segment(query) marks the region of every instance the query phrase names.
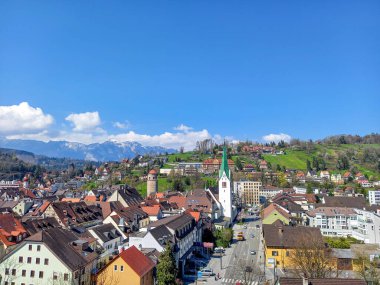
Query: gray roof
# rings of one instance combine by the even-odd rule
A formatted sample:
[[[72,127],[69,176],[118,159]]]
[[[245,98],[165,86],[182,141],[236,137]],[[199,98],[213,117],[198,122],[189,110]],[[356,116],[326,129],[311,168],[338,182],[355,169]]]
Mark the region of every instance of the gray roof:
[[[46,229],[48,230],[41,231],[29,237],[24,241],[29,242],[39,242],[44,244],[67,266],[73,271],[74,271],[85,265],[95,259],[96,255],[92,250],[88,247],[83,250],[81,250],[77,247],[75,242],[79,242],[78,237],[71,232],[71,231],[59,228]]]
[[[117,230],[112,224],[104,224],[102,225],[101,225],[91,228],[94,232],[104,243],[121,237],[121,235]]]

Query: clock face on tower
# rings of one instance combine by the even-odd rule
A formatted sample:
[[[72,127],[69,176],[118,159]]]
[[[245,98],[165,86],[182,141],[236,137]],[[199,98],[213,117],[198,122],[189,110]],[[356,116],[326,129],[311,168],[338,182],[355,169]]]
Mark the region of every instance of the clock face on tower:
[[[227,187],[227,183],[226,182],[222,182],[222,188],[226,188]]]

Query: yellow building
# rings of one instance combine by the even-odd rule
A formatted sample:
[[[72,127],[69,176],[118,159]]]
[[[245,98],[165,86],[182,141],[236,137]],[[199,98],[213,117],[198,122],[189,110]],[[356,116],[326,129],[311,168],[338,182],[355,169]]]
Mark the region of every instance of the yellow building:
[[[96,284],[99,285],[153,285],[153,270],[155,266],[154,262],[147,257],[134,246],[133,246],[125,250],[121,253],[101,270],[96,277]]]
[[[298,247],[307,245],[309,242],[311,247],[318,243],[323,244],[323,238],[319,228],[300,226],[287,226],[275,223],[277,224],[263,224],[263,234],[266,266],[271,267],[275,266],[279,268],[292,268],[291,260],[292,252]]]

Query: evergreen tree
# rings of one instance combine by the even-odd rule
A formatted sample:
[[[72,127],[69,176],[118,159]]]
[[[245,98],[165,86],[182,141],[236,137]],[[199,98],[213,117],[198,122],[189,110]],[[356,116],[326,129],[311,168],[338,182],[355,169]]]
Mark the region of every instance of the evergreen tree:
[[[307,158],[306,165],[307,163],[307,171],[311,171],[312,170],[311,163]]]
[[[159,258],[159,262],[157,266],[157,284],[160,285],[175,285],[176,283],[176,273],[177,271],[174,257],[171,249],[169,243],[166,247],[165,251],[161,254]]]
[[[239,157],[236,158],[236,162],[235,165],[236,163],[236,167],[240,172],[243,168],[243,166]]]

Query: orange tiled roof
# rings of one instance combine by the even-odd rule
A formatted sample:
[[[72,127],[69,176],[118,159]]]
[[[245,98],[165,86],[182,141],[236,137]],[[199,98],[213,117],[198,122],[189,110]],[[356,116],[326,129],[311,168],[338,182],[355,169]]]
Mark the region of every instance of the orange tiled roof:
[[[142,277],[147,273],[154,268],[155,265],[151,259],[147,257],[134,246],[132,246],[124,251],[119,255],[131,268],[135,273]]]
[[[195,220],[197,223],[200,219],[200,212],[190,211],[189,213]]]
[[[61,202],[71,202],[73,203],[80,202],[80,198],[62,198]]]
[[[158,205],[155,205],[151,206],[142,206],[141,208],[144,212],[150,216],[157,216],[159,214],[160,210],[160,206]]]

